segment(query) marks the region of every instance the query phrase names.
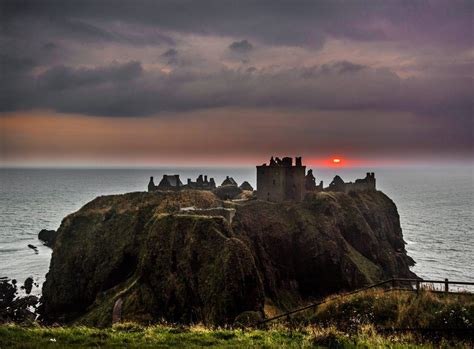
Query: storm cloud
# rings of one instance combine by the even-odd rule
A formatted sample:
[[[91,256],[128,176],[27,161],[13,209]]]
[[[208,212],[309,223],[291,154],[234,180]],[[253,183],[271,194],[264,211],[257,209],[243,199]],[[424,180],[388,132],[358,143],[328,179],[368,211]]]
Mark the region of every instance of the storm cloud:
[[[31,18],[61,29],[66,35],[103,40],[121,40],[119,26],[115,26],[115,30],[106,30],[96,23],[108,24],[112,29],[114,21],[171,31],[190,33],[210,34],[217,33],[222,35],[252,38],[274,44],[322,46],[327,36],[338,36],[360,41],[375,40],[400,40],[441,42],[453,45],[471,46],[469,34],[473,6],[472,1],[462,0],[444,1],[440,0],[404,1],[388,1],[368,0],[360,1],[324,0],[280,1],[266,0],[257,2],[249,0],[229,1],[204,0],[198,2],[190,0],[177,2],[172,0],[153,1],[149,0],[123,1],[104,0],[100,1],[90,0],[65,2],[60,0],[38,1],[26,1],[4,0],[2,6],[6,27],[10,33],[26,32],[31,24],[27,24],[26,19]],[[125,38],[152,37],[157,36],[148,32],[138,36],[126,35]],[[20,19],[28,28],[19,28],[18,23]],[[139,40],[140,43],[148,43],[148,40]]]
[[[246,40],[242,40],[240,41],[236,41],[229,45],[229,49],[236,52],[242,53],[246,53],[252,50],[253,49],[253,45],[249,42]]]
[[[2,0],[0,4],[2,26],[0,32],[0,116],[18,112],[25,113],[43,110],[58,113],[111,118],[169,118],[170,113],[186,114],[188,120],[205,111],[220,110],[225,120],[225,110],[238,110],[259,115],[260,111],[279,110],[287,115],[336,113],[353,114],[354,120],[343,125],[328,121],[328,133],[339,134],[337,127],[346,130],[338,139],[342,144],[352,136],[346,126],[358,119],[368,131],[381,129],[432,145],[434,140],[443,146],[472,155],[474,53],[472,49],[472,27],[473,1],[449,1],[425,0],[416,2],[367,0],[361,1],[265,1],[144,1],[28,1]],[[397,131],[392,119],[395,115],[411,115],[403,120],[414,124]],[[299,126],[303,135],[312,120],[308,115]],[[435,125],[426,135],[417,125]],[[360,117],[364,113],[371,114],[370,118]],[[402,149],[402,140],[395,147]]]

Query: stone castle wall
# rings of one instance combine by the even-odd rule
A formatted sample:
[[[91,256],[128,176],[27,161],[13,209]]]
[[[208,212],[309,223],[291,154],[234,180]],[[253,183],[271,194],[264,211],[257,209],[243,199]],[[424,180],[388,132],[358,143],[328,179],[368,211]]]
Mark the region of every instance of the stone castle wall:
[[[305,194],[305,166],[301,166],[301,159],[297,158],[295,167],[293,166],[292,159],[290,158],[277,159],[276,161],[272,158],[269,165],[257,166],[257,199],[276,202],[279,202],[287,200],[296,201],[302,201]]]

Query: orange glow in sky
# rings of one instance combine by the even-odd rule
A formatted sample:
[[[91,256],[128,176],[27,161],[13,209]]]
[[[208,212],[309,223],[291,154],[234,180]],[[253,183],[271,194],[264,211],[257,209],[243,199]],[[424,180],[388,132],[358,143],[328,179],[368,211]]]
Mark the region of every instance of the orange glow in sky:
[[[340,155],[332,155],[327,157],[321,158],[316,158],[308,159],[306,162],[308,166],[340,168],[343,167],[353,167],[362,166],[366,165],[366,161],[359,159],[347,158]]]

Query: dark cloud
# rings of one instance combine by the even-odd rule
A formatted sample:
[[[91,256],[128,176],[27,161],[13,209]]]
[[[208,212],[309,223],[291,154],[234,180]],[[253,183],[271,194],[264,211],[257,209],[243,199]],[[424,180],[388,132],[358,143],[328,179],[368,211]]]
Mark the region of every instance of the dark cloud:
[[[253,45],[249,42],[246,40],[242,40],[240,41],[236,41],[229,45],[229,49],[232,51],[239,53],[246,53],[250,52],[253,48]]]
[[[45,51],[53,51],[59,48],[56,44],[52,42],[49,42],[42,45],[41,49]]]
[[[77,69],[61,66],[50,69],[38,77],[37,82],[40,89],[53,90],[78,89],[87,86],[96,87],[101,84],[106,83],[113,84],[131,80],[138,77],[142,74],[142,68],[140,62],[131,62],[121,65],[117,64],[109,67],[102,67],[91,69],[81,68]]]
[[[467,53],[472,47],[472,25],[473,1],[452,0],[388,1],[301,0],[226,1],[206,0],[199,1],[151,0],[121,1],[1,0],[0,63],[1,67],[0,112],[37,109],[92,115],[129,117],[158,114],[167,111],[190,111],[231,107],[254,108],[277,108],[294,113],[310,111],[379,112],[384,115],[393,112],[407,112],[416,115],[416,121],[438,124],[440,143],[447,134],[459,144],[472,145],[472,54]],[[353,51],[363,52],[369,43],[381,48],[380,57],[373,57],[371,65],[354,59]],[[324,51],[331,38],[358,48],[346,52]],[[325,53],[325,60],[311,66],[316,61],[309,56],[319,50]],[[400,78],[400,69],[416,70],[413,78]],[[271,56],[274,52],[293,57],[280,61]],[[239,61],[253,65],[235,67]],[[363,124],[368,129],[377,128],[371,124]],[[153,57],[152,62],[143,57],[149,54]],[[252,43],[258,43],[257,51]],[[412,60],[411,53],[418,54]]]
[[[247,107],[276,107],[299,110],[360,110],[407,111],[423,115],[464,115],[472,109],[471,88],[472,78],[440,79],[401,79],[388,69],[375,69],[343,61],[308,68],[232,70],[228,69],[215,72],[200,72],[179,70],[166,74],[144,71],[139,62],[133,62],[93,68],[75,68],[60,66],[52,68],[37,76],[24,74],[3,97],[2,110],[23,108],[49,108],[63,112],[82,113],[91,115],[124,116],[151,115],[164,111],[176,111],[234,106]]]
[[[152,46],[169,45],[175,45],[174,39],[167,35],[162,33],[159,27],[126,22],[122,23],[110,19],[104,22],[99,19],[94,19],[91,17],[82,18],[78,19],[74,13],[66,13],[63,15],[49,15],[42,13],[39,8],[37,14],[26,12],[11,16],[5,15],[2,19],[2,34],[16,40],[27,40],[33,42],[41,38],[59,40],[71,40],[79,44],[110,43],[124,44],[133,46],[154,45]]]
[[[356,72],[357,72],[365,68],[363,65],[357,64],[352,63],[347,61],[340,61],[342,62],[337,62],[331,67],[329,67],[329,69],[333,69],[337,71],[341,74]]]
[[[232,1],[220,1],[210,0],[196,1],[152,0],[118,1],[106,0],[100,1],[90,0],[66,2],[58,0],[41,1],[27,0],[22,1],[4,0],[1,5],[6,29],[16,25],[24,32],[32,28],[31,17],[45,26],[52,26],[62,31],[65,36],[80,36],[91,39],[110,40],[126,40],[132,43],[146,43],[154,40],[156,33],[146,31],[132,37],[124,37],[117,26],[111,24],[115,22],[181,32],[246,37],[268,43],[301,46],[321,47],[328,36],[364,41],[381,40],[402,40],[416,44],[442,43],[443,45],[468,47],[472,46],[472,39],[467,33],[471,32],[473,1],[467,0],[388,1],[369,0],[359,1],[327,0],[315,1],[305,0],[296,2],[291,0],[283,1],[266,0],[257,2],[248,0]]]
[[[166,60],[167,64],[172,65],[176,65],[178,62],[178,52],[175,48],[171,48],[169,49],[160,56],[164,57]]]
[[[172,58],[177,56],[178,55],[178,51],[176,49],[172,48],[168,50],[162,54],[163,57]]]

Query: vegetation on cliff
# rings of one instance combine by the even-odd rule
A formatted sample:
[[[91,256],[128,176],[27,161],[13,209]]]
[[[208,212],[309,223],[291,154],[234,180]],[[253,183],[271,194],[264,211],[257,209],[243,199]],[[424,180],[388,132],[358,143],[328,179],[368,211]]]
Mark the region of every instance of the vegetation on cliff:
[[[230,324],[242,314],[258,320],[270,311],[277,312],[331,293],[352,289],[393,276],[407,277],[414,275],[408,270],[412,260],[406,254],[395,204],[381,192],[335,193],[319,193],[308,196],[303,203],[273,203],[254,200],[225,203],[209,191],[190,191],[137,193],[99,197],[64,219],[56,235],[50,270],[43,288],[41,314],[44,321],[103,326],[111,325],[114,306],[121,321],[134,321],[145,324],[163,320],[182,323]],[[232,207],[237,211],[231,223],[222,217],[182,214],[179,209],[190,206],[201,208]]]

